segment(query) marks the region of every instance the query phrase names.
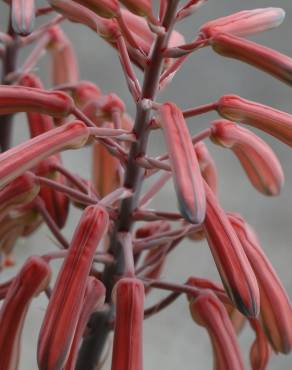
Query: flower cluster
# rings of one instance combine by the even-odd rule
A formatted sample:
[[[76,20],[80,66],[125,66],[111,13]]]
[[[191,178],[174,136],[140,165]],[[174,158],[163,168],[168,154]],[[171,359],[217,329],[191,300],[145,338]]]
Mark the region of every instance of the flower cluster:
[[[176,24],[199,10],[206,0],[160,0],[158,15],[149,0],[48,0],[47,7],[37,7],[34,0],[4,0],[9,9],[8,31],[0,33],[0,55],[4,74],[0,87],[0,237],[1,271],[13,264],[13,250],[19,238],[27,238],[45,222],[61,249],[48,251],[45,255],[29,256],[14,278],[0,284],[0,370],[16,370],[21,367],[19,363],[23,326],[31,301],[41,293],[47,294],[48,302],[38,340],[36,355],[39,370],[88,370],[101,369],[104,363],[103,353],[110,332],[114,331],[111,370],[143,370],[143,320],[163,310],[181,295],[186,296],[191,318],[208,331],[213,351],[214,370],[244,370],[244,365],[236,336],[247,321],[256,336],[250,350],[250,363],[253,370],[265,370],[272,354],[289,353],[292,347],[292,307],[284,288],[263,250],[253,229],[240,215],[223,209],[217,193],[217,172],[215,162],[203,140],[210,139],[212,143],[233,151],[254,189],[268,196],[278,196],[284,184],[284,174],[279,160],[267,143],[241,124],[257,128],[292,147],[292,115],[235,95],[224,95],[214,102],[184,110],[172,102],[158,102],[156,98],[158,91],[166,88],[189,55],[202,48],[209,48],[220,55],[247,63],[290,85],[292,80],[292,58],[248,40],[246,36],[274,28],[282,23],[286,12],[279,8],[265,8],[243,11],[207,22],[200,27],[192,42],[186,43],[183,35],[174,29]],[[136,107],[136,118],[131,118],[123,101],[114,93],[106,94],[92,82],[79,80],[78,64],[73,46],[59,25],[66,20],[84,26],[102,38],[116,50],[130,94]],[[195,276],[194,270],[183,284],[160,279],[168,256],[186,237],[194,242],[206,238],[222,283]],[[87,179],[66,169],[62,163],[61,151],[78,148],[92,146],[92,177]],[[149,204],[171,178],[174,185],[179,209],[168,212],[150,208]],[[10,141],[13,115],[25,111],[30,138],[11,148]],[[215,110],[220,117],[194,136],[190,135],[186,119]],[[168,152],[155,157],[147,151],[149,133],[162,130]],[[51,86],[47,87],[33,71],[43,54],[48,54],[51,67]],[[82,209],[81,219],[69,243],[62,230],[70,215],[70,207]],[[152,306],[143,303],[154,288],[171,292]],[[56,280],[52,285],[50,262],[55,259],[63,259]],[[17,64],[18,54],[29,45],[32,49],[21,65]],[[35,19],[48,15],[50,20],[35,27]],[[142,186],[150,182],[146,192]]]

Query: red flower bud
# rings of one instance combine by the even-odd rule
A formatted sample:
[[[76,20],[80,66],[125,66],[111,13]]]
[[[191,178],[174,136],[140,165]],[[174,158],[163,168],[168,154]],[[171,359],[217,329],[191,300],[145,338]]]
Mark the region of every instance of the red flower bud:
[[[215,52],[225,57],[236,59],[251,65],[269,74],[287,84],[292,85],[292,58],[291,58],[272,49],[263,46],[251,41],[228,34],[221,33],[219,34],[215,34],[210,41],[211,46]]]
[[[214,369],[227,370],[244,370],[243,362],[236,336],[235,332],[223,305],[217,297],[210,290],[201,294],[196,298],[191,300],[190,305],[190,309],[193,319],[200,325],[206,328],[210,337],[212,344],[214,356]]]
[[[206,203],[204,187],[198,161],[193,146],[189,132],[182,113],[174,103],[165,103],[159,107],[158,112],[166,143],[168,150],[173,177],[180,209],[181,213],[186,220],[192,223],[200,223],[204,220]]]
[[[243,250],[240,242],[224,211],[220,206],[215,196],[209,187],[205,184],[207,203],[206,217],[203,226],[209,245],[211,251],[219,273],[226,291],[230,298],[239,310],[245,315],[251,317],[256,317],[259,311],[260,301],[259,289],[255,275],[247,258]]]
[[[113,293],[113,299],[116,306],[116,313],[114,333],[114,338],[111,370],[143,370],[143,330],[144,308],[144,288],[143,284],[140,280],[133,278],[123,278],[115,285]]]
[[[244,128],[242,128],[230,121],[224,120],[219,120],[212,123],[212,130],[211,139],[216,143],[232,150],[239,160],[251,182],[257,190],[267,195],[278,195],[280,192],[284,184],[284,176],[282,168],[276,156],[270,147],[261,139],[250,131]]]
[[[57,152],[62,150],[78,148],[82,146],[87,142],[89,134],[86,125],[80,121],[75,121],[51,130],[43,134],[29,140],[5,152],[0,155],[0,187],[4,186],[27,170],[34,167],[42,160]]]
[[[35,0],[11,0],[11,20],[13,31],[17,34],[24,36],[28,35],[33,31],[35,16]]]
[[[5,299],[0,311],[0,346],[1,350],[0,363],[0,370],[14,370],[18,368],[20,349],[21,336],[25,318],[30,304],[33,297],[37,295],[46,288],[49,282],[51,271],[49,266],[41,257],[34,256],[27,259],[27,261],[9,286]]]
[[[290,353],[292,346],[292,307],[288,296],[277,274],[261,248],[254,232],[251,228],[239,215],[229,214],[229,218],[240,240],[246,254],[254,270],[260,289],[260,313],[264,328],[268,338],[275,352]]]
[[[56,117],[64,117],[69,115],[73,108],[73,100],[65,93],[57,91],[48,91],[41,89],[32,88],[20,86],[10,86],[0,85],[0,115],[3,115],[20,112],[36,112],[50,115]]]
[[[99,206],[88,206],[83,213],[78,226],[75,232],[67,255],[63,263],[52,292],[39,337],[38,348],[38,363],[40,370],[59,370],[63,368],[71,345],[82,307],[87,280],[96,249],[108,226],[108,215],[106,211]]]
[[[83,300],[83,304],[74,335],[74,338],[70,349],[70,353],[68,359],[64,368],[64,370],[74,370],[75,368],[78,352],[79,347],[82,336],[85,330],[91,314],[96,310],[103,305],[105,298],[105,288],[103,284],[98,280],[94,277],[90,276],[87,279],[86,288]]]
[[[221,33],[226,33],[238,36],[245,36],[267,30],[279,26],[283,21],[285,17],[285,11],[280,8],[274,8],[271,7],[267,8],[262,8],[242,11],[226,16],[212,20],[204,24],[199,30],[201,35],[206,38],[210,38],[215,35]]]

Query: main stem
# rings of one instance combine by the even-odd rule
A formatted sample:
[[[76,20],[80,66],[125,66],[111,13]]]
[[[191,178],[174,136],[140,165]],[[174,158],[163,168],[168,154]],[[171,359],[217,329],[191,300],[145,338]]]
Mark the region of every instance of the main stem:
[[[10,73],[15,71],[17,60],[18,48],[17,43],[13,42],[11,44],[7,45],[5,49],[5,54],[3,60],[2,74],[1,83],[4,84],[8,84],[5,80],[6,76]],[[12,127],[13,119],[13,115],[4,115],[0,117],[0,140],[1,152],[6,151],[10,147]],[[8,30],[7,33],[15,40],[15,34],[13,30],[11,25],[11,21],[9,20]]]
[[[121,204],[118,218],[111,238],[109,252],[114,256],[117,263],[114,265],[105,267],[102,279],[106,287],[107,294],[106,301],[110,304],[112,288],[115,282],[115,276],[122,274],[124,269],[123,249],[118,240],[118,233],[131,231],[133,224],[132,214],[137,206],[142,186],[144,170],[136,164],[136,158],[142,157],[146,151],[149,133],[148,127],[151,115],[151,110],[145,110],[142,103],[143,99],[147,99],[154,100],[158,89],[159,81],[164,60],[162,51],[167,47],[169,38],[174,24],[175,16],[179,0],[169,0],[169,4],[166,11],[162,24],[165,30],[165,34],[157,36],[150,59],[149,63],[145,71],[145,75],[144,80],[141,99],[137,102],[134,130],[137,140],[131,146],[125,175],[124,186],[133,191],[133,196],[122,201]],[[110,318],[112,314],[112,308],[109,311],[104,313],[103,318],[99,315],[91,319],[92,328],[99,328],[83,341],[79,356],[77,363],[76,370],[93,370],[100,359],[110,328],[106,323]],[[98,321],[104,322],[102,325],[98,325]]]

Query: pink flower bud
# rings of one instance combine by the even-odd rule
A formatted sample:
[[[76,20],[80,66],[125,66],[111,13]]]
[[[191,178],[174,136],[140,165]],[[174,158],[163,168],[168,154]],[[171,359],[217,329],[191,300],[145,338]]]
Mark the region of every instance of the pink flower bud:
[[[84,123],[80,121],[75,121],[51,130],[43,134],[29,140],[5,152],[0,155],[0,187],[4,186],[27,170],[32,168],[38,164],[42,160],[59,151],[69,149],[80,148],[87,142],[89,135],[88,129]]]
[[[111,370],[143,370],[143,330],[144,308],[144,287],[142,282],[135,278],[123,278],[114,286],[113,297],[116,308],[112,362]]]
[[[109,220],[107,212],[99,206],[90,206],[85,209],[72,239],[69,249],[68,254],[65,258],[55,283],[39,336],[38,349],[38,364],[40,370],[59,370],[63,368],[69,351],[80,315],[82,309],[87,280],[97,246],[107,230]]]
[[[255,331],[256,337],[251,347],[250,352],[250,361],[252,368],[252,370],[265,370],[268,364],[269,358],[270,360],[271,350],[268,341],[260,324],[258,320],[252,319],[251,318],[250,323],[254,331]]]
[[[11,0],[11,17],[12,27],[15,33],[20,35],[25,36],[29,35],[33,30],[35,17],[35,0]]]
[[[266,334],[275,352],[290,353],[292,346],[292,309],[290,301],[285,290],[274,269],[261,248],[254,232],[248,224],[237,214],[230,214],[229,219],[240,240],[248,259],[254,270],[260,289],[260,314]]]
[[[241,313],[232,305],[230,300],[226,295],[224,289],[221,285],[207,279],[200,278],[192,276],[187,280],[186,284],[193,286],[193,287],[206,290],[207,289],[212,291],[220,300],[223,303],[236,334],[240,333],[246,321],[246,317]],[[188,296],[189,303],[193,298],[193,296],[189,295]]]
[[[77,3],[71,0],[49,0],[50,4],[54,9],[62,14],[71,21],[83,24],[90,28],[104,38],[110,42],[114,42],[120,34],[120,29],[116,21],[111,19],[105,19],[100,17],[91,10],[84,6],[87,5],[82,3]]]
[[[201,294],[196,298],[191,300],[190,305],[190,309],[193,319],[200,325],[206,328],[212,343],[214,358],[214,369],[227,370],[244,370],[243,362],[236,336],[232,325],[229,319],[226,311],[223,305],[217,297],[210,290]]]
[[[60,27],[56,26],[49,30],[51,40],[48,46],[48,50],[51,56],[52,82],[54,86],[70,83],[70,84],[75,83],[79,80],[79,75],[77,58],[73,47],[70,41]]]
[[[175,186],[180,209],[183,216],[191,223],[200,223],[204,220],[206,203],[204,187],[197,158],[193,146],[189,132],[182,113],[175,104],[170,102],[164,104],[159,107],[158,112],[166,143],[169,155],[173,178]]]
[[[0,115],[3,115],[20,112],[36,112],[46,114],[57,117],[61,117],[68,116],[71,112],[73,108],[73,100],[65,93],[57,91],[48,91],[41,89],[32,88],[20,86],[10,86],[0,85]]]
[[[245,315],[249,317],[256,317],[259,311],[260,301],[259,290],[256,278],[251,266],[243,250],[240,242],[224,211],[220,206],[218,200],[206,183],[205,185],[207,202],[206,217],[203,226],[208,242],[211,251],[219,273],[226,291],[230,298],[239,310]]]
[[[105,298],[105,293],[106,293],[104,285],[98,280],[94,277],[90,276],[87,279],[86,288],[83,300],[83,304],[74,335],[74,338],[70,350],[69,356],[65,366],[64,365],[64,370],[74,370],[75,368],[79,347],[81,340],[87,324],[92,313],[103,305]]]
[[[90,101],[95,100],[101,96],[101,91],[99,87],[93,83],[89,81],[79,81],[78,83],[74,84],[70,90],[71,93],[75,103],[77,106],[82,107],[87,103]]]
[[[121,166],[119,161],[116,157],[109,153],[107,149],[100,143],[94,143],[92,150],[92,175],[94,187],[100,196],[102,198],[114,190],[121,186]],[[105,170],[107,174],[105,177]]]
[[[214,193],[217,193],[217,186],[218,178],[216,166],[214,161],[211,155],[208,150],[208,149],[204,142],[200,142],[195,145],[195,150],[199,164],[202,176]]]
[[[230,121],[224,120],[219,120],[212,123],[212,130],[211,139],[216,143],[232,150],[239,160],[251,182],[257,190],[267,195],[278,195],[280,192],[284,184],[284,176],[282,168],[276,156],[270,147],[264,141],[247,129],[242,128]]]
[[[283,21],[285,17],[285,11],[280,8],[268,7],[270,8],[262,8],[242,11],[207,22],[199,30],[201,35],[205,38],[211,38],[215,35],[221,33],[229,33],[238,36],[245,36],[267,30],[279,26]]]
[[[291,58],[272,49],[265,47],[254,42],[250,41],[228,34],[221,33],[219,34],[215,34],[210,41],[211,46],[215,52],[225,57],[236,59],[251,65],[269,74],[283,82],[289,85],[292,85],[292,58]]]
[[[33,297],[37,295],[46,288],[49,282],[51,271],[49,266],[42,258],[35,256],[28,258],[28,259],[13,281],[10,285],[3,304],[0,311],[0,346],[1,350],[0,363],[0,370],[14,370],[18,368],[19,357],[20,353],[20,347],[22,331],[26,315],[30,304]]]
[[[259,103],[247,100],[235,95],[225,95],[220,98],[217,104],[217,110],[220,115],[225,118],[255,127],[270,134],[290,146],[292,146],[292,115],[272,108]]]

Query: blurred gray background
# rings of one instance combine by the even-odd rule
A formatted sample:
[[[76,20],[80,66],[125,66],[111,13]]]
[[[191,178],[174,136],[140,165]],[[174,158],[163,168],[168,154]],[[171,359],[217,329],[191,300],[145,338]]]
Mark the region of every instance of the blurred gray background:
[[[260,194],[250,185],[239,164],[231,152],[208,144],[217,164],[219,172],[219,189],[220,199],[225,209],[240,212],[257,231],[265,251],[279,275],[291,298],[292,296],[292,216],[292,153],[289,147],[268,136],[259,134],[270,144],[280,158],[286,177],[286,185],[281,195],[276,198],[267,198]],[[223,94],[234,93],[246,98],[266,104],[287,112],[292,113],[292,89],[271,77],[244,64],[215,55],[209,47],[192,55],[175,77],[173,83],[159,96],[158,101],[171,100],[181,107],[186,108],[214,101]],[[193,323],[190,317],[186,300],[182,297],[166,310],[145,322],[145,370],[169,369],[203,370],[212,368],[212,353],[209,340],[205,331]],[[126,102],[130,114],[134,115],[134,108],[115,51],[90,30],[84,27],[66,22],[62,26],[75,46],[80,66],[81,79],[90,80],[98,84],[104,93],[115,92]],[[205,6],[192,17],[176,27],[185,35],[186,40],[190,41],[198,29],[205,21],[246,9],[274,6],[285,8],[287,14],[284,23],[277,29],[251,37],[256,41],[286,54],[292,56],[292,2],[288,0],[245,0],[209,0]],[[189,275],[219,279],[206,243],[192,243],[185,240],[169,257],[163,278],[173,282],[184,282]],[[42,297],[34,301],[25,325],[20,370],[36,370],[36,350],[37,335],[46,305],[46,299]],[[28,239],[18,242],[16,249],[16,260],[19,264],[30,254],[56,249],[47,228],[43,226],[38,233]],[[90,148],[64,153],[63,158],[67,167],[86,177],[90,177]],[[169,183],[162,191],[154,202],[153,207],[166,210],[176,210],[176,205],[173,186]],[[272,358],[269,369],[287,370],[292,368],[292,356],[279,355]],[[27,136],[25,116],[18,114],[14,130],[15,144],[23,141]],[[190,131],[194,133],[206,127],[209,121],[216,118],[216,114],[209,114],[189,121]],[[253,334],[247,326],[240,336],[240,342],[248,369],[248,349],[253,339]],[[149,151],[153,155],[163,152],[163,137],[156,131],[151,137]],[[69,240],[81,214],[71,207],[71,215],[64,232]],[[5,32],[6,26],[7,6],[0,3],[0,30]],[[39,72],[46,82],[49,78],[44,73],[48,63],[44,57],[39,66]],[[157,301],[164,294],[158,291],[152,293],[147,304]],[[1,282],[15,273],[17,266],[0,275]],[[38,5],[45,4],[39,0]]]

